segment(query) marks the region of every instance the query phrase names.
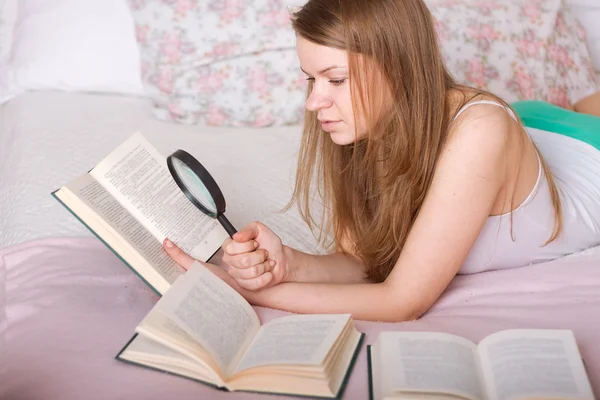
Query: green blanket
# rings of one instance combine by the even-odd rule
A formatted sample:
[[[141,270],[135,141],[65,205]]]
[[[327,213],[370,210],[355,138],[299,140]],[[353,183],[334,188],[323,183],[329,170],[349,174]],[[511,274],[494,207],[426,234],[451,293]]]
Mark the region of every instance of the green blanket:
[[[523,122],[525,126],[538,129],[566,135],[585,142],[600,150],[600,117],[579,113],[562,108],[546,102],[538,101],[518,101],[511,104],[511,105]]]

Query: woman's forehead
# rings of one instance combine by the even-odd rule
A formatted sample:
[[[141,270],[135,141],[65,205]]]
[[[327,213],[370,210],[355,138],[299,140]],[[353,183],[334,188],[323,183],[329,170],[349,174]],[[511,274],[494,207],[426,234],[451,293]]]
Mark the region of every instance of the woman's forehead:
[[[334,67],[339,68],[347,68],[348,59],[347,52],[344,50],[325,46],[314,43],[301,37],[298,37],[297,44],[297,50],[302,68],[305,72],[313,73],[313,74],[326,72]]]

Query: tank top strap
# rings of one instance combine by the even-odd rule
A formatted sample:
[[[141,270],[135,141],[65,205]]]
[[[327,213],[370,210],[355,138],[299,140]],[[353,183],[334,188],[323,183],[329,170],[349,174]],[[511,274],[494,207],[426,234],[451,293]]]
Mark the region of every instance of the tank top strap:
[[[514,113],[511,109],[507,109],[504,105],[495,101],[489,100],[480,100],[476,101],[470,102],[466,104],[459,110],[454,118],[455,121],[465,110],[474,105],[483,104],[485,104],[497,106],[502,108],[505,109],[514,120],[517,121],[516,115]]]

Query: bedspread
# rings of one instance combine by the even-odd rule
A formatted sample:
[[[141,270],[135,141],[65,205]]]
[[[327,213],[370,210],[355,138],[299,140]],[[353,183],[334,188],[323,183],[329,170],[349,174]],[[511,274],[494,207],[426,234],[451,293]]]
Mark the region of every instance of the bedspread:
[[[203,127],[162,122],[152,118],[150,104],[144,99],[113,95],[74,94],[46,92],[34,92],[21,95],[0,108],[0,248],[36,239],[61,236],[93,236],[49,194],[92,168],[132,134],[139,130],[165,157],[177,149],[184,149],[200,160],[219,184],[227,202],[227,217],[238,230],[253,220],[261,220],[280,235],[285,242],[305,251],[318,252],[316,241],[294,207],[284,214],[278,213],[290,199],[294,181],[296,156],[301,133],[301,126],[261,129]]]
[[[265,396],[244,393],[228,394],[189,380],[118,362],[113,358],[131,336],[135,327],[157,301],[157,296],[101,243],[94,238],[52,238],[33,241],[0,250],[0,398],[13,400],[128,399],[257,399]],[[382,330],[438,331],[459,334],[476,341],[495,331],[511,328],[558,328],[574,330],[596,395],[600,393],[600,247],[554,261],[513,270],[495,271],[457,277],[430,311],[417,321],[399,323],[355,322],[358,329],[367,335],[343,398],[367,400],[366,344],[371,344]],[[276,310],[254,307],[263,322],[287,313]]]

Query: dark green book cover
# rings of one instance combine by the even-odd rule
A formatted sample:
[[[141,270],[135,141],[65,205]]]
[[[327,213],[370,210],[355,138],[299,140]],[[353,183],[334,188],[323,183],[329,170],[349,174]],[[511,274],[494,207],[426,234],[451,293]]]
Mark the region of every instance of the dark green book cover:
[[[120,361],[129,364],[143,367],[148,369],[194,381],[222,391],[230,391],[224,387],[220,387],[210,382],[204,381],[157,368],[120,358],[120,356],[138,335],[137,332],[119,352],[115,358]],[[353,357],[350,362],[342,383],[335,399],[342,399],[343,394],[347,385],[364,340],[365,334],[361,332],[361,336],[354,351]],[[237,392],[244,392],[265,394],[274,395],[283,395],[304,398],[318,398],[331,399],[331,397],[306,396],[295,394],[270,392],[250,391],[234,391]]]
[[[373,385],[372,367],[371,362],[371,346],[367,344],[366,348],[367,352],[367,358],[368,380],[369,400],[374,400]]]
[[[152,290],[159,296],[161,296],[158,290],[142,277],[138,271],[131,265],[113,248],[94,230],[81,219],[75,212],[56,196],[56,190],[50,194],[63,206],[95,236],[109,249],[135,274]],[[219,249],[217,249],[211,256],[208,261],[217,253]]]

